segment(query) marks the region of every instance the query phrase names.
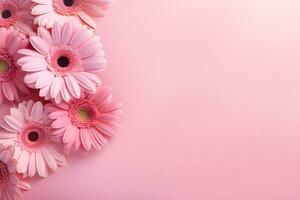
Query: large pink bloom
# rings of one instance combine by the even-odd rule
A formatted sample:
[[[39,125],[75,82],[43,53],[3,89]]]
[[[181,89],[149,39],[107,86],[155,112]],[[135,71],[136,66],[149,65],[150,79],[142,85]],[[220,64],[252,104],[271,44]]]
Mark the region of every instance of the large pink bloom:
[[[56,105],[52,104],[45,107],[51,111],[49,118],[53,119],[52,128],[57,129],[51,133],[57,137],[61,137],[67,151],[74,149],[79,150],[82,146],[87,152],[93,147],[97,150],[101,149],[101,147],[105,145],[107,141],[107,137],[113,136],[116,132],[118,125],[116,121],[116,117],[120,112],[120,104],[112,104],[111,101],[112,97],[109,89],[103,87],[99,89],[95,95],[86,94],[80,99],[72,101],[68,103],[63,103]]]
[[[30,14],[31,10],[30,8],[32,4],[30,0],[0,0],[0,14],[1,12],[0,21],[0,27],[14,27],[21,32],[26,34],[31,33],[33,32],[32,27],[33,29],[33,16]]]
[[[20,56],[17,52],[19,49],[24,48],[28,45],[28,40],[24,36],[24,35],[13,29],[0,28],[0,104],[6,99],[10,101],[19,100],[19,93],[29,94],[29,90],[24,84],[23,79],[24,75],[20,67],[17,63],[17,61]]]
[[[83,90],[89,93],[95,93],[97,86],[101,83],[98,77],[93,73],[103,70],[106,62],[99,37],[92,34],[93,33],[82,26],[78,27],[69,22],[61,26],[56,22],[51,33],[46,29],[42,27],[38,27],[38,35],[30,37],[30,41],[35,50],[36,51],[25,49],[18,52],[24,55],[18,62],[27,74],[25,77],[25,83],[32,88],[40,89],[40,96],[46,99],[54,98],[57,103],[61,102],[63,99],[67,102],[74,98],[79,98]]]
[[[52,28],[55,21],[60,22],[65,22],[68,20],[75,20],[83,23],[93,28],[96,28],[96,24],[93,18],[98,17],[102,17],[104,14],[104,10],[107,5],[112,2],[110,0],[31,0],[37,4],[33,8],[31,13],[36,16],[35,20],[35,24],[38,24],[40,26],[45,26],[48,28]]]
[[[58,166],[63,166],[65,163],[65,157],[59,146],[51,139],[50,134],[51,130],[48,118],[48,115],[41,102],[28,101],[20,103],[17,108],[11,108],[10,115],[6,115],[1,125],[3,129],[0,133],[0,143],[7,145],[13,145],[15,148],[14,156],[17,160],[17,172],[22,174],[26,177],[27,176],[31,177],[37,174],[42,177],[46,177],[49,170],[56,170]]]
[[[31,187],[26,183],[21,181],[18,177],[16,173],[16,163],[17,163],[15,159],[13,159],[14,149],[12,146],[5,148],[2,146],[0,146],[0,200],[12,200],[21,195],[21,189],[28,189]]]

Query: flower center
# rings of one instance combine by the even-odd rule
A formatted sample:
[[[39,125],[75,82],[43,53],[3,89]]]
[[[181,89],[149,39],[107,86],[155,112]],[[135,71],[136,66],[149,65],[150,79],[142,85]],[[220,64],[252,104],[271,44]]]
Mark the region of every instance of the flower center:
[[[56,12],[57,12],[62,15],[77,15],[80,10],[82,10],[82,3],[85,1],[79,0],[52,0],[53,2],[53,6]]]
[[[15,4],[8,1],[5,3],[0,3],[0,11],[1,15],[0,20],[0,26],[8,27],[16,23],[18,16],[18,10]]]
[[[62,56],[58,58],[57,63],[59,66],[63,68],[68,67],[69,63],[70,63],[69,58],[65,56]]]
[[[9,65],[9,64],[6,60],[2,59],[0,59],[0,74],[3,74],[8,72],[10,68]]]
[[[62,76],[67,74],[72,71],[80,71],[82,62],[77,50],[69,46],[65,46],[64,45],[60,46],[57,46],[52,48],[47,60],[50,66],[50,70],[57,73],[57,74]]]
[[[79,127],[89,127],[94,125],[94,123],[96,120],[98,112],[96,107],[93,103],[88,100],[84,99],[82,99],[74,102],[70,107],[69,115],[73,123],[74,124]]]
[[[17,66],[16,66],[13,58],[9,55],[8,54],[6,49],[0,49],[0,83],[3,83],[9,81],[13,79],[17,70]]]
[[[27,136],[28,137],[28,141],[29,139],[31,142],[35,142],[38,141],[39,137],[39,133],[35,131],[31,131],[33,132],[29,132]]]
[[[12,15],[11,11],[7,9],[6,9],[4,10],[3,10],[1,14],[2,18],[6,19],[11,17]]]
[[[25,146],[28,148],[33,148],[43,144],[46,138],[46,127],[43,125],[42,124],[33,122],[33,123],[26,124],[22,131],[21,130],[20,138],[20,142]]]
[[[70,7],[74,4],[74,1],[72,0],[65,0],[63,1],[65,6]]]
[[[4,182],[8,180],[9,174],[7,167],[7,165],[2,161],[0,161],[0,183]]]
[[[87,106],[81,106],[83,107],[79,107],[77,111],[76,115],[79,120],[79,121],[84,122],[90,121],[93,117],[95,113],[94,112],[92,108]]]

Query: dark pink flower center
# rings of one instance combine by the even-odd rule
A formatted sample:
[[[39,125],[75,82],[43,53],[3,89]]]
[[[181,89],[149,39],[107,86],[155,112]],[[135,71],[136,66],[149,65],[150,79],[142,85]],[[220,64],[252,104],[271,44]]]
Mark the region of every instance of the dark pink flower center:
[[[3,10],[1,14],[2,18],[6,19],[11,17],[12,15],[11,11],[9,10]]]
[[[7,181],[9,177],[9,172],[6,164],[2,161],[0,161],[0,183]]]
[[[65,6],[69,7],[73,5],[74,3],[74,1],[72,0],[65,0],[63,1]]]
[[[79,72],[80,70],[82,61],[77,51],[72,48],[68,46],[55,46],[51,51],[51,53],[48,59],[48,61],[50,65],[52,70],[60,75],[64,75],[69,72],[78,70]]]
[[[69,114],[69,115],[73,123],[74,124],[78,127],[86,128],[87,127],[93,126],[97,119],[98,112],[97,108],[94,103],[86,99],[83,99],[75,101],[70,107]]]
[[[18,14],[17,6],[12,3],[0,3],[0,11],[1,15],[0,20],[0,26],[8,27],[15,24],[17,20]]]
[[[57,59],[57,64],[58,62],[59,67],[63,68],[68,67],[68,66],[70,63],[70,62],[69,58],[65,56],[62,56]]]
[[[45,128],[42,124],[36,123],[30,123],[26,125],[25,126],[21,132],[21,142],[28,148],[33,148],[43,144],[46,138],[45,132],[46,126]]]
[[[81,9],[82,0],[53,0],[53,6],[56,12],[63,15],[76,15]]]

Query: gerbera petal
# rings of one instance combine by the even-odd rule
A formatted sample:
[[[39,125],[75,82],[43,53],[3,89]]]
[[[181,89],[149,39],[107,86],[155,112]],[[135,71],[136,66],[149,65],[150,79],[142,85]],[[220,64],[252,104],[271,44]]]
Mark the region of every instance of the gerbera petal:
[[[47,13],[52,10],[54,9],[49,5],[37,5],[33,7],[31,13],[33,15],[39,15]]]
[[[89,79],[82,74],[81,73],[77,73],[72,75],[78,80],[79,85],[89,92],[94,93],[96,92],[96,87],[95,83],[94,83]]]
[[[47,29],[43,27],[39,27],[37,31],[39,37],[40,37],[47,42],[49,46],[53,46],[53,41],[50,33]]]
[[[40,176],[45,178],[46,176],[47,178],[48,172],[45,162],[44,158],[41,153],[42,152],[36,152],[36,167],[37,171]]]
[[[43,40],[40,37],[36,36],[31,36],[30,38],[30,42],[35,49],[39,52],[45,56],[47,56],[49,53],[49,49],[50,49],[48,44]]]
[[[10,109],[10,113],[12,117],[13,117],[17,120],[20,121],[21,124],[24,124],[25,123],[25,119],[23,113],[18,109],[14,107]]]
[[[28,168],[28,173],[29,177],[33,177],[36,173],[36,160],[35,156],[36,158],[36,154],[37,153],[33,152],[30,154],[30,158]]]
[[[66,23],[63,28],[62,33],[62,44],[66,44],[65,45],[69,44],[70,40],[71,39],[74,32],[73,30],[73,26],[72,21],[70,21]]]
[[[17,168],[18,173],[26,173],[29,160],[30,156],[28,152],[25,150],[23,150],[18,161]]]
[[[36,57],[40,58],[44,58],[44,56],[38,53],[37,52],[30,49],[22,49],[17,52],[22,55]]]
[[[14,101],[15,99],[16,88],[15,88],[14,84],[10,81],[6,82],[5,81],[2,85],[2,89],[3,93],[7,100],[8,99],[10,101]]]
[[[87,129],[80,129],[80,136],[83,147],[88,151],[91,149],[92,143],[91,138],[89,134],[89,130]]]
[[[67,123],[68,124],[70,123],[70,119],[67,117],[62,117],[64,118],[59,118],[55,120],[52,124],[52,127],[56,129],[65,127]]]
[[[25,63],[22,67],[22,70],[28,72],[35,72],[42,71],[47,69],[47,64],[43,62],[33,61]]]
[[[42,150],[43,154],[43,155],[47,164],[49,168],[55,171],[57,170],[57,164],[54,158],[47,148],[46,148]]]
[[[42,72],[29,73],[24,76],[24,82],[27,84],[35,83],[39,77],[40,77],[44,75],[44,71],[40,71]]]
[[[52,36],[54,44],[56,44],[56,45],[61,43],[62,40],[61,37],[62,28],[60,24],[58,23],[54,23],[52,30]]]
[[[98,86],[101,84],[101,81],[99,77],[94,74],[87,72],[81,72],[81,74],[88,78],[88,79],[92,81]]]
[[[66,85],[68,89],[72,95],[73,96],[76,98],[79,98],[81,93],[80,88],[76,80],[73,76],[67,76],[65,77]]]
[[[66,143],[71,143],[73,144],[75,140],[75,136],[77,135],[76,132],[79,132],[78,128],[72,125],[69,125],[64,134],[63,138],[63,142]]]
[[[96,28],[96,24],[95,22],[89,15],[82,11],[81,10],[78,14],[83,21],[87,23],[87,24],[93,28]]]
[[[52,82],[49,82],[49,83],[40,89],[39,94],[41,97],[47,97],[45,96],[49,95]]]
[[[51,98],[55,98],[59,93],[60,92],[63,80],[62,77],[58,76],[56,77],[55,77],[52,83],[51,89],[50,90]]]
[[[66,163],[65,157],[63,153],[59,148],[58,150],[58,147],[53,146],[49,146],[48,149],[52,155],[53,155],[56,160],[57,164],[61,166],[64,166]]]
[[[63,99],[67,102],[71,100],[71,96],[69,90],[67,88],[65,80],[64,81],[62,85],[61,92]]]
[[[68,112],[63,110],[59,110],[57,111],[51,112],[48,117],[51,119],[57,119],[63,117],[67,117],[68,116]]]
[[[107,135],[108,136],[114,136],[116,132],[116,130],[115,130],[111,127],[108,125],[104,123],[99,122],[99,123],[94,126],[103,133]]]
[[[24,20],[19,20],[17,21],[16,21],[15,25],[16,29],[20,31],[20,32],[27,33],[33,33],[33,31],[31,25],[28,23],[24,22]]]
[[[102,17],[104,16],[104,8],[103,10],[100,6],[100,9],[98,6],[94,6],[96,5],[92,2],[88,3],[89,2],[85,3],[83,8],[85,12],[90,13],[91,16]]]
[[[31,117],[34,121],[38,121],[41,120],[41,119],[43,115],[43,106],[41,102],[36,102],[33,106],[31,112]]]
[[[70,42],[70,43],[73,48],[78,48],[84,44],[91,36],[92,38],[92,32],[85,29],[86,28],[80,28],[82,29],[77,29],[75,33],[74,33]]]
[[[9,172],[11,173],[15,173],[16,169],[16,162],[13,160],[9,161],[11,162],[6,162],[7,167]]]
[[[52,5],[52,0],[31,0],[34,2],[38,4],[48,5]]]
[[[106,146],[108,143],[107,139],[100,133],[102,132],[100,132],[95,128],[93,128],[92,131],[93,135],[95,138],[99,143],[100,144],[103,146]]]
[[[31,186],[27,183],[23,181],[21,181],[18,183],[18,187],[19,187],[24,190],[28,190],[31,189]]]
[[[12,128],[15,130],[19,131],[23,126],[23,124],[21,122],[14,118],[8,115],[4,117],[4,121]]]
[[[83,45],[81,47],[79,50],[81,58],[84,59],[85,59],[92,56],[96,55],[102,48],[102,44],[99,42],[100,40],[98,36],[95,36],[93,37]]]
[[[36,85],[36,88],[41,89],[39,88],[43,88],[49,85],[50,87],[52,82],[53,82],[54,76],[52,73],[45,72],[44,75],[45,76],[41,76],[37,79],[36,83],[35,87]]]

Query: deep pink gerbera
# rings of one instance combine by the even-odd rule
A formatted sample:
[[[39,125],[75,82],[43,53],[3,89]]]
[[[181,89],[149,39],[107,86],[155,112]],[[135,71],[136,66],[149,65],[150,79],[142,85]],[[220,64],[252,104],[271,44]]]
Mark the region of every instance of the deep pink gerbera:
[[[107,5],[112,2],[109,0],[31,0],[37,4],[33,8],[31,13],[36,16],[35,20],[35,24],[38,24],[40,26],[45,26],[48,28],[52,28],[55,21],[60,22],[65,22],[68,20],[75,20],[83,23],[93,28],[96,28],[96,24],[93,18],[100,17],[104,16],[104,10]]]
[[[50,122],[48,119],[48,114],[45,110],[41,102],[28,101],[20,103],[17,108],[11,108],[10,115],[6,115],[1,125],[2,129],[0,133],[0,143],[6,145],[11,145],[15,147],[15,151],[14,156],[17,160],[17,172],[27,176],[31,177],[37,174],[42,177],[46,177],[48,174],[48,170],[56,170],[58,166],[63,166],[65,163],[65,157],[61,149],[51,138],[51,134]]]
[[[24,48],[28,45],[28,41],[24,35],[13,29],[0,28],[0,104],[5,100],[14,101],[19,99],[19,93],[29,94],[29,90],[24,84],[23,80],[24,74],[17,63],[17,61],[20,56],[17,52],[20,49]]]
[[[33,16],[30,14],[31,10],[30,8],[32,4],[30,0],[1,0],[0,3],[0,14],[1,12],[0,21],[0,27],[6,27],[6,28],[10,27],[14,27],[21,32],[26,34],[31,33],[33,33]]]
[[[53,98],[59,104],[63,99],[67,102],[74,98],[80,98],[81,92],[95,93],[97,87],[101,83],[99,77],[93,73],[103,70],[106,63],[99,37],[93,35],[92,32],[81,26],[77,27],[73,23],[69,22],[61,26],[56,22],[51,33],[46,29],[42,27],[38,27],[38,35],[30,37],[30,41],[35,50],[36,51],[25,49],[18,52],[23,55],[24,55],[18,62],[26,73],[24,81],[27,85],[33,88],[40,89],[40,96],[48,99]]]
[[[26,183],[21,181],[18,177],[16,173],[16,166],[17,162],[16,161],[13,157],[14,152],[14,148],[12,146],[5,148],[2,146],[0,146],[0,200],[12,200],[21,195],[21,189],[28,189],[31,187]]]
[[[107,138],[115,134],[118,127],[116,120],[116,116],[121,112],[120,108],[120,104],[111,104],[112,95],[109,89],[101,87],[95,95],[86,94],[81,98],[67,103],[63,103],[56,105],[52,104],[45,107],[51,112],[49,118],[54,120],[51,126],[56,130],[51,133],[57,137],[61,137],[67,151],[73,149],[77,150],[81,147],[87,151],[88,151],[93,147],[98,150],[107,143]]]

